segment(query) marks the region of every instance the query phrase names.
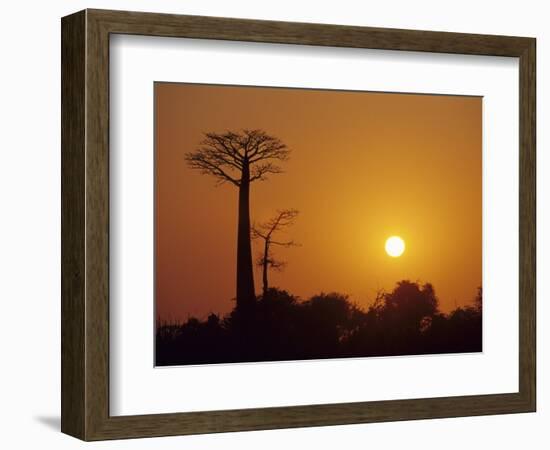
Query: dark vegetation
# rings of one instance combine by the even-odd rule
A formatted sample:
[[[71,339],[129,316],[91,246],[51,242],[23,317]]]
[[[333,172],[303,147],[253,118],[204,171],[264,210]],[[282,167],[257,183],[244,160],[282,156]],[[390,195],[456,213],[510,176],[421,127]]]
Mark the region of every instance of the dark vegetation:
[[[347,296],[338,293],[320,294],[306,300],[301,300],[282,290],[270,287],[266,294],[259,297],[246,312],[235,309],[224,318],[212,313],[204,322],[191,317],[184,323],[157,323],[156,340],[156,365],[208,364],[217,363],[381,356],[471,352],[480,352],[482,348],[482,297],[480,288],[471,306],[460,307],[448,314],[440,313],[433,286],[401,280],[392,292],[381,292],[370,307],[364,309],[352,303]]]

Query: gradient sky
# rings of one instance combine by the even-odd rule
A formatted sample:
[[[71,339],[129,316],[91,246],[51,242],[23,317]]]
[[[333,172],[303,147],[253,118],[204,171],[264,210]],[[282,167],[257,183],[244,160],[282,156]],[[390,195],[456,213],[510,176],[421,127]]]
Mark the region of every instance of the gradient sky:
[[[266,221],[277,209],[294,208],[301,212],[296,222],[285,237],[298,241],[302,246],[286,249],[275,248],[275,255],[289,263],[282,273],[270,272],[270,283],[303,298],[322,292],[343,292],[360,305],[369,306],[379,289],[390,290],[401,279],[433,283],[443,312],[471,302],[482,279],[482,98],[470,97],[202,85],[191,84],[155,83],[156,132],[156,315],[167,320],[185,320],[190,315],[202,318],[213,312],[225,314],[234,308],[238,190],[231,184],[216,185],[216,179],[185,166],[184,154],[197,148],[203,132],[248,129],[261,129],[281,139],[291,150],[290,160],[282,164],[285,172],[251,185],[251,221]],[[384,252],[385,239],[394,234],[404,238],[407,248],[400,258],[391,258]],[[255,272],[256,293],[261,292],[261,273],[259,267]],[[260,250],[259,243],[253,243],[254,259]]]

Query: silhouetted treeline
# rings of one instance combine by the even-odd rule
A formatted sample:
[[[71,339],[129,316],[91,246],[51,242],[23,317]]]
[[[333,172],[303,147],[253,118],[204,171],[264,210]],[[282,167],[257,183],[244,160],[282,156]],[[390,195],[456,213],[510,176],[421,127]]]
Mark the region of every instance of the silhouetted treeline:
[[[480,352],[482,348],[482,297],[480,288],[472,305],[458,308],[446,315],[439,311],[437,298],[431,284],[422,285],[405,280],[398,283],[392,292],[379,294],[373,304],[365,310],[352,303],[345,295],[334,293],[317,295],[304,302],[285,291],[272,288],[255,302],[252,308],[244,312],[236,310],[222,318],[212,313],[204,322],[193,318],[182,324],[157,323],[156,340],[156,365],[176,365],[239,362],[381,356],[469,352]]]

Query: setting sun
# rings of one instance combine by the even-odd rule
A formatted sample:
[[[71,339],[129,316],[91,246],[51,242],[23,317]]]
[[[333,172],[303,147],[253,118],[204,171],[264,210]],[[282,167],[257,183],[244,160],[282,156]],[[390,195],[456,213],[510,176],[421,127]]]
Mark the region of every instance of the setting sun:
[[[386,241],[385,245],[385,249],[388,255],[394,257],[398,257],[402,255],[405,249],[405,243],[401,237],[395,236],[390,236]]]

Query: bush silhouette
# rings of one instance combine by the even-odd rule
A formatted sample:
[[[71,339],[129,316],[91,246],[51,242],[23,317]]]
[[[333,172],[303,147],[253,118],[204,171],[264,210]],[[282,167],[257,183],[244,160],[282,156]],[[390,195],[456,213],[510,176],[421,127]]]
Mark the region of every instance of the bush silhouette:
[[[283,290],[270,288],[245,312],[236,309],[223,318],[212,313],[204,322],[192,317],[184,323],[169,324],[158,321],[156,335],[156,365],[171,365],[331,358],[405,355],[438,353],[477,352],[482,350],[482,302],[480,289],[472,306],[458,308],[448,314],[440,313],[434,286],[403,280],[398,283],[392,292],[379,293],[374,303],[365,310],[352,303],[347,296],[337,293],[321,293],[304,301]]]

